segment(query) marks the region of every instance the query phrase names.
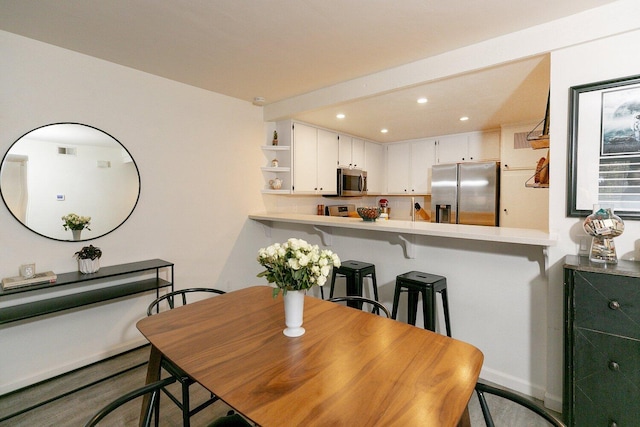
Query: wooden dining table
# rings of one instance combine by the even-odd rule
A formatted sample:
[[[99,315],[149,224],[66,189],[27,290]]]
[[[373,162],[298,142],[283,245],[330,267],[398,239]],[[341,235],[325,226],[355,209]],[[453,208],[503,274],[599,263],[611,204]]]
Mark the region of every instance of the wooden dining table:
[[[227,404],[259,426],[271,426],[455,426],[467,417],[466,407],[474,389],[483,361],[483,353],[470,344],[404,323],[310,296],[305,296],[304,321],[305,334],[294,339],[284,336],[284,310],[282,297],[272,298],[272,287],[254,286],[231,292],[150,316],[139,321],[137,327],[152,345],[147,382],[158,380],[160,373],[160,357],[166,357]]]

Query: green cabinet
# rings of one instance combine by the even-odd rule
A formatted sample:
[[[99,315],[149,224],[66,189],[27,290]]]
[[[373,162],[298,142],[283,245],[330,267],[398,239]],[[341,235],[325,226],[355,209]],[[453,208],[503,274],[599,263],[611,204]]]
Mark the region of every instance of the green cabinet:
[[[607,426],[611,427],[638,426],[640,422],[640,262],[621,261],[615,266],[603,266],[589,262],[587,257],[569,256],[566,260],[564,274],[565,298],[565,363],[563,409],[565,420],[569,426]]]

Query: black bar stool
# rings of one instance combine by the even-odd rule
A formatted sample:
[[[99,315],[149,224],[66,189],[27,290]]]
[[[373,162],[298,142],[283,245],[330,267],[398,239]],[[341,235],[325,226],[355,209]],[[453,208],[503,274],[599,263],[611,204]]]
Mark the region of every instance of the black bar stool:
[[[423,306],[424,328],[435,332],[436,320],[436,292],[441,293],[447,336],[451,337],[451,333],[447,292],[447,287],[446,278],[442,276],[416,271],[412,271],[397,276],[392,313],[392,318],[396,320],[398,311],[399,299],[401,292],[407,292],[408,296],[408,323],[415,326],[417,312],[418,294],[421,293],[423,300]]]
[[[349,260],[341,263],[340,268],[333,268],[330,289],[330,298],[333,298],[336,277],[339,275],[346,277],[346,296],[363,296],[363,279],[368,276],[371,276],[373,286],[374,300],[379,301],[377,284],[375,270],[375,265],[361,261]],[[348,305],[358,308],[359,303],[349,302]],[[324,294],[321,286],[321,295],[324,300]]]

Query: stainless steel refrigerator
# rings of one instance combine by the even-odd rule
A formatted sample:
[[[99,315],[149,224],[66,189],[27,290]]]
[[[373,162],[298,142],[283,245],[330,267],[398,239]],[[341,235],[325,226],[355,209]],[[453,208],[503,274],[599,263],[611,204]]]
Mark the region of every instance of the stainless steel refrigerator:
[[[466,163],[434,165],[432,169],[431,198],[431,222],[499,226],[499,187],[500,168],[498,162],[477,162],[475,163]]]

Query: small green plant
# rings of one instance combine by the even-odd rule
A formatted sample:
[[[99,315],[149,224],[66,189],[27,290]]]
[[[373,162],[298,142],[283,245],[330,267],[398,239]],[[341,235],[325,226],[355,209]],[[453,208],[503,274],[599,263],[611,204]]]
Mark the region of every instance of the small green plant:
[[[273,136],[273,140],[278,140],[278,136],[277,131],[274,131]]]
[[[102,256],[102,252],[100,248],[90,245],[84,247],[73,255],[78,259],[89,259],[93,260],[98,259]]]

